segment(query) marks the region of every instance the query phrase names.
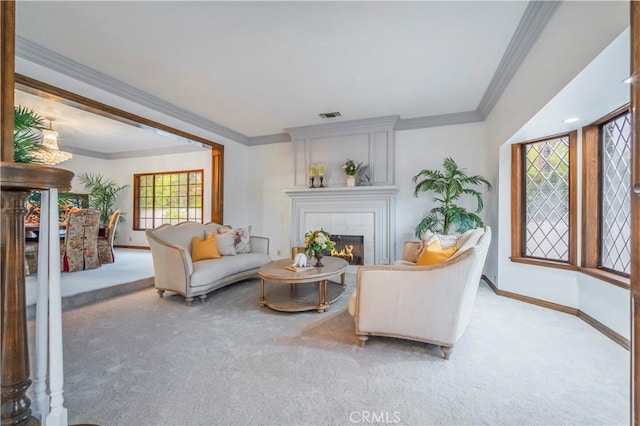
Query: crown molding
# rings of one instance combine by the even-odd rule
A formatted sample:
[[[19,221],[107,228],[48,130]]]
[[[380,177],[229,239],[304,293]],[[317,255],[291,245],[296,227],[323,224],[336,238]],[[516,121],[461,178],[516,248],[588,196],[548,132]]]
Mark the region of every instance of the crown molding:
[[[405,130],[453,125],[484,121],[482,117],[478,111],[468,111],[462,112],[431,116],[427,116],[408,119],[400,119],[395,126],[395,130]]]
[[[246,145],[248,141],[248,136],[226,127],[206,118],[199,116],[173,104],[105,74],[43,47],[20,36],[16,36],[15,45],[16,56],[40,65],[118,96],[201,128],[215,133],[221,136]]]
[[[312,125],[289,128],[285,129],[292,139],[310,134],[317,136],[325,134],[334,133],[337,131],[343,132],[353,130],[368,129],[376,127],[391,127],[393,128],[399,119],[399,115],[395,115],[391,116],[388,116],[338,122]]]
[[[191,145],[160,148],[155,148],[140,150],[115,152],[113,153],[107,153],[75,147],[68,147],[60,145],[60,149],[75,154],[95,158],[107,160],[113,160],[131,158],[145,157],[163,155],[167,155],[184,153],[202,151],[207,149]]]
[[[68,146],[63,146],[65,145],[59,143],[59,149],[63,151],[70,152],[70,153],[84,156],[89,157],[107,160],[109,160],[109,154],[92,150],[85,149],[81,148]]]
[[[131,158],[156,156],[161,155],[167,155],[194,152],[207,151],[207,148],[198,147],[194,145],[186,145],[182,146],[159,148],[154,148],[141,150],[116,152],[108,154],[110,160]]]
[[[291,136],[287,133],[281,133],[277,134],[267,135],[253,137],[249,137],[247,145],[250,146],[254,146],[268,144],[287,142],[291,142]]]
[[[488,116],[523,61],[555,11],[561,2],[557,1],[530,1],[508,46],[478,106],[477,110],[483,121]]]

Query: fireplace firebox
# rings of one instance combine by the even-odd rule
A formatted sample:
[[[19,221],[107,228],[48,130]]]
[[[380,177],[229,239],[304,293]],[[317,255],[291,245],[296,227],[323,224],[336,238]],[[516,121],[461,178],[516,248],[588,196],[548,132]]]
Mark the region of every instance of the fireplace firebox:
[[[331,240],[336,243],[334,248],[329,252],[325,253],[325,254],[341,258],[347,261],[351,265],[364,265],[364,236],[344,235],[331,235]]]

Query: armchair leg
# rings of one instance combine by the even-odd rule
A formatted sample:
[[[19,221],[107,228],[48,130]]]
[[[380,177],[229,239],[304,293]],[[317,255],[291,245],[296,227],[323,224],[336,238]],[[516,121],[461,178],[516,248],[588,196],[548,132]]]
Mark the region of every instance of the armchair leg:
[[[194,299],[193,297],[185,297],[185,302],[187,306],[191,306],[191,304]]]
[[[368,336],[364,335],[360,335],[358,336],[359,340],[359,346],[361,347],[365,347],[365,344],[368,339]]]
[[[160,298],[164,298],[163,297],[165,290],[158,289],[157,292]]]
[[[445,360],[449,360],[452,349],[451,347],[440,346],[443,353],[443,356]]]
[[[205,293],[204,295],[200,295],[199,297],[201,301],[201,303],[205,303],[204,302],[207,297],[207,296]]]

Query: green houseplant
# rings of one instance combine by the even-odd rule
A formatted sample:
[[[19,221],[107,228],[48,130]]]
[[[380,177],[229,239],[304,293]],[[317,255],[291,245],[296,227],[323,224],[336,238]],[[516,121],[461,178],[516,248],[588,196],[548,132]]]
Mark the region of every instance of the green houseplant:
[[[479,175],[469,176],[465,169],[461,169],[452,158],[448,157],[443,160],[444,171],[423,169],[412,179],[415,184],[414,196],[418,197],[421,192],[435,192],[433,200],[436,204],[418,224],[415,231],[416,238],[420,238],[426,230],[441,234],[448,234],[453,226],[458,234],[474,227],[485,226],[478,214],[483,208],[483,198],[482,193],[472,187],[482,185],[486,186],[487,190],[491,190],[492,186],[485,178]],[[476,198],[477,206],[475,212],[471,212],[455,203],[464,195],[468,195]]]
[[[22,106],[16,106],[14,109],[14,161],[18,163],[40,163],[32,154],[35,152],[42,150],[40,130],[44,127],[44,120],[36,113],[32,110]]]
[[[100,212],[100,219],[102,223],[106,224],[114,211],[114,206],[117,200],[118,194],[128,185],[120,186],[111,180],[107,179],[100,174],[84,173],[78,176],[79,181],[89,192],[89,207]]]

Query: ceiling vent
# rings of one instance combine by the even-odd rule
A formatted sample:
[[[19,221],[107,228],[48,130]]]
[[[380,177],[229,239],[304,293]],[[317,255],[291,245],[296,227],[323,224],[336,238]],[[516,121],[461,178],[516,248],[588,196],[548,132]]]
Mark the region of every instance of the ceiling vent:
[[[336,111],[337,112],[333,112],[321,113],[318,115],[322,118],[336,118],[341,116],[341,113]]]

